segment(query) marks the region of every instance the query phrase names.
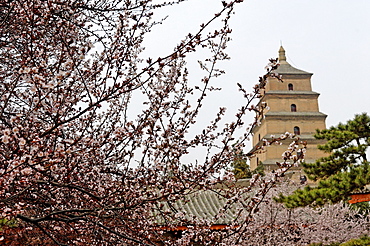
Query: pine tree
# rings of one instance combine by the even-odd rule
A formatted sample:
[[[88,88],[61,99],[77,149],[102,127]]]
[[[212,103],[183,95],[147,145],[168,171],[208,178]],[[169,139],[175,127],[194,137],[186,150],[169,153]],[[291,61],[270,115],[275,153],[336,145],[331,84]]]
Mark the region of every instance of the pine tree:
[[[331,154],[329,156],[318,159],[315,163],[303,163],[304,170],[310,179],[318,182],[317,186],[307,186],[303,189],[296,190],[292,195],[286,196],[280,195],[276,200],[283,203],[288,207],[296,207],[310,205],[322,205],[329,202],[336,203],[343,200],[347,200],[350,194],[360,190],[370,183],[370,172],[369,163],[366,156],[366,151],[370,144],[370,117],[365,113],[355,116],[354,120],[350,120],[345,124],[339,123],[338,126],[323,130],[317,130],[314,138],[327,140],[326,144],[317,146],[319,149]]]
[[[233,172],[236,179],[241,179],[252,178],[253,175],[256,174],[263,176],[265,175],[263,165],[258,165],[256,169],[252,170],[251,170],[249,165],[247,162],[247,157],[242,150],[235,148],[236,145],[234,143],[234,148],[233,152],[234,152],[233,162],[231,163],[232,171]]]
[[[244,154],[243,151],[238,151],[234,150],[234,157],[233,161],[231,165],[233,169],[232,170],[233,174],[234,173],[236,179],[252,178],[252,172],[247,162],[247,159]]]

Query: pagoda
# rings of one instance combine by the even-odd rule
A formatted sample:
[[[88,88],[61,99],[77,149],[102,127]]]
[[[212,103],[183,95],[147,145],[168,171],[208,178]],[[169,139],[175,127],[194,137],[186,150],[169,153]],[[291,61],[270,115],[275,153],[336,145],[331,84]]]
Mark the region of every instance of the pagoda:
[[[323,140],[318,140],[313,137],[317,129],[326,129],[325,120],[327,116],[319,111],[318,99],[319,93],[312,91],[311,78],[313,74],[296,68],[292,66],[287,62],[284,48],[281,46],[279,50],[279,61],[280,65],[276,71],[282,76],[283,82],[278,81],[276,78],[269,78],[265,89],[262,93],[259,103],[266,102],[269,109],[260,120],[260,125],[256,126],[252,129],[253,135],[253,149],[262,145],[263,138],[269,140],[273,136],[278,137],[286,132],[294,133],[303,141],[307,141],[307,149],[305,161],[310,163],[326,154],[317,148],[317,144],[324,144]],[[287,150],[288,146],[291,142],[289,139],[282,142],[282,145],[273,145],[268,147],[264,152],[256,154],[250,161],[251,170],[255,169],[259,165],[263,165],[265,171],[277,169],[276,162],[282,162],[282,153]],[[297,178],[302,174],[300,168],[292,168],[293,177]]]

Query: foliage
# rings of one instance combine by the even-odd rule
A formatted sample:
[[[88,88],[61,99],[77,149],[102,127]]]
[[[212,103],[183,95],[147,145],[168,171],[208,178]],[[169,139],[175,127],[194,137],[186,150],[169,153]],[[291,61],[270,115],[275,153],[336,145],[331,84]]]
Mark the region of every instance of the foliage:
[[[155,58],[143,55],[144,41],[160,22],[154,18],[157,9],[179,4],[184,1],[120,0],[14,0],[1,2],[0,15],[0,203],[2,219],[17,219],[17,228],[7,228],[1,239],[14,245],[158,245],[188,245],[206,238],[209,244],[228,242],[228,246],[240,242],[234,231],[214,232],[207,229],[216,220],[204,221],[197,218],[185,219],[178,210],[165,211],[163,205],[173,209],[172,204],[200,190],[215,192],[228,202],[215,218],[220,217],[236,203],[242,204],[243,217],[237,217],[233,223],[243,228],[251,223],[249,219],[262,202],[265,195],[288,169],[301,160],[291,158],[302,147],[295,147],[288,150],[277,171],[265,179],[255,174],[248,187],[236,188],[233,174],[220,175],[228,166],[233,156],[232,146],[237,129],[244,126],[243,118],[247,112],[256,113],[255,119],[242,135],[237,148],[243,148],[251,127],[256,126],[265,106],[253,106],[253,100],[261,97],[260,91],[264,89],[270,76],[282,80],[275,71],[278,66],[278,59],[271,59],[266,72],[250,92],[238,85],[246,102],[235,115],[235,120],[221,127],[221,121],[226,109],[221,108],[207,127],[197,121],[207,94],[219,90],[210,82],[225,72],[219,68],[218,62],[229,59],[225,51],[231,30],[229,22],[235,6],[244,0],[221,1],[220,10],[193,33],[185,34],[171,52]],[[172,228],[178,225],[192,225],[193,229],[186,232],[180,240],[163,238],[162,225]],[[204,76],[197,81],[189,82],[187,65],[191,63],[200,64]],[[201,61],[192,61],[188,55],[202,48],[208,57]],[[194,149],[204,150],[204,154],[185,162]],[[245,198],[258,182],[258,188],[247,202]],[[271,141],[273,142],[294,137],[289,133]],[[159,215],[167,221],[165,225],[157,223]],[[218,22],[218,29],[211,29],[211,24]],[[292,139],[293,145],[299,146],[298,139]],[[214,187],[226,187],[218,190]]]
[[[17,225],[17,221],[14,219],[8,220],[10,219],[5,218],[1,218],[3,219],[0,219],[0,231],[3,227],[7,226],[8,227],[16,227]]]
[[[360,202],[358,203],[350,204],[351,208],[356,210],[361,214],[365,215],[369,215],[370,213],[370,202]]]
[[[284,202],[286,206],[291,207],[304,206],[312,204],[315,205],[323,205],[324,203],[331,202],[335,203],[341,201],[346,201],[351,193],[359,191],[370,183],[370,170],[369,163],[366,156],[366,151],[370,144],[370,117],[365,113],[360,115],[356,115],[354,119],[349,121],[345,124],[340,123],[338,126],[323,130],[317,130],[315,137],[318,139],[327,139],[327,144],[317,146],[322,150],[330,154],[329,156],[318,159],[315,163],[303,163],[304,170],[312,180],[319,181],[317,187],[312,187],[308,186],[303,189],[299,189],[290,196],[281,196],[276,199],[280,202]]]
[[[257,174],[263,176],[265,175],[264,165],[263,167],[262,162],[260,162],[258,166],[252,171],[252,176],[253,174]]]
[[[252,177],[252,173],[248,164],[247,163],[247,159],[242,150],[240,151],[234,150],[234,154],[232,164],[231,162],[232,171],[237,179],[251,178]]]
[[[361,238],[357,239],[353,239],[345,243],[341,244],[341,246],[366,246],[370,245],[370,237],[366,235],[362,236]]]
[[[264,176],[264,170],[263,165],[258,165],[256,169],[252,171],[251,169],[250,171],[250,167],[247,162],[247,158],[243,151],[238,151],[234,150],[234,153],[233,162],[231,163],[232,171],[234,174],[236,179],[241,179],[252,178],[253,174],[258,174],[262,176]]]

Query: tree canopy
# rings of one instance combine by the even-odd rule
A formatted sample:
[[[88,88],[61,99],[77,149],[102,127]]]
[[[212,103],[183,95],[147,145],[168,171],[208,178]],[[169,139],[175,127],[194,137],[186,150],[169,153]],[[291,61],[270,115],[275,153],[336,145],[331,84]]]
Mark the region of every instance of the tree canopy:
[[[304,170],[310,179],[318,182],[317,186],[307,186],[303,189],[296,190],[292,195],[286,196],[280,195],[276,200],[284,203],[289,207],[294,207],[310,205],[322,205],[328,202],[336,203],[343,200],[346,201],[351,193],[358,192],[362,190],[366,185],[370,184],[370,170],[366,152],[370,144],[370,118],[366,113],[355,115],[354,120],[350,120],[345,124],[341,123],[328,129],[321,130],[317,130],[314,138],[327,140],[326,144],[320,145],[317,147],[329,154],[327,156],[319,159],[314,163],[303,163]]]

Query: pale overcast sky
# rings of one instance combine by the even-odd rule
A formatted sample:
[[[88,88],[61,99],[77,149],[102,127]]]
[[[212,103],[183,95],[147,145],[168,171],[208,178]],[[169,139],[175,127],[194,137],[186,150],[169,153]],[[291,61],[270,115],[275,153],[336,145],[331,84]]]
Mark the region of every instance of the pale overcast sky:
[[[265,65],[270,57],[277,57],[281,41],[286,51],[287,61],[295,67],[305,71],[314,73],[312,80],[312,90],[320,93],[319,102],[320,111],[328,115],[326,123],[328,127],[353,118],[354,114],[364,112],[369,112],[370,98],[370,72],[369,68],[370,50],[370,0],[358,0],[352,1],[342,0],[246,0],[242,3],[237,5],[231,22],[232,32],[228,50],[232,60],[222,64],[227,73],[216,81],[216,85],[222,87],[223,91],[215,96],[208,98],[207,104],[210,108],[214,106],[226,106],[234,113],[235,109],[243,100],[237,90],[236,82],[240,82],[249,90],[257,81],[259,76],[263,74]],[[220,8],[221,4],[219,0],[188,0],[187,2],[161,11],[156,18],[163,17],[168,14],[169,16],[162,26],[155,28],[149,39],[147,53],[156,57],[171,50],[187,33],[196,31],[200,24],[210,18]]]

